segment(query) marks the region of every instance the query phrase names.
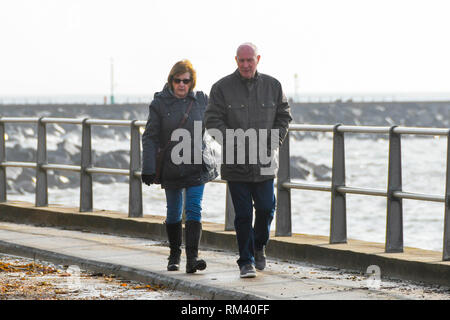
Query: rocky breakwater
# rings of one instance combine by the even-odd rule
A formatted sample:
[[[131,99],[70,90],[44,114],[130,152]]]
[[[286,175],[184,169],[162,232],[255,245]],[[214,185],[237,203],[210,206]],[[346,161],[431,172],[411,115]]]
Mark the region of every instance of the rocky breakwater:
[[[90,105],[78,104],[76,105],[0,105],[0,117],[38,117],[92,119],[144,120],[148,114],[148,106],[143,104],[135,105]],[[130,127],[92,126],[93,146],[92,154],[93,166],[99,167],[125,169],[129,169],[129,149],[118,149],[116,142],[128,142],[130,137]],[[80,165],[81,155],[81,126],[70,124],[52,124],[46,124],[47,138],[47,162],[53,164]],[[36,145],[37,129],[36,124],[5,123],[6,151],[6,161],[36,162]],[[14,194],[35,193],[36,174],[35,169],[15,167],[10,167],[6,169],[8,194]],[[80,183],[80,174],[76,172],[57,170],[48,170],[48,188],[78,188]],[[104,183],[127,182],[129,177],[116,175],[93,174],[94,182]],[[100,143],[103,151],[95,149],[96,138]]]
[[[319,103],[296,103],[290,102],[293,118],[293,123],[306,124],[319,124],[323,125],[338,124],[364,126],[404,126],[415,127],[450,128],[450,101],[410,102],[367,102],[339,101]],[[291,157],[291,178],[305,180],[310,179],[320,181],[331,181],[331,168],[322,164],[312,163],[302,157]],[[320,139],[325,133],[291,131],[290,135],[292,139],[301,140],[306,138],[315,139]],[[389,135],[381,134],[351,134],[351,137],[358,139],[387,139]],[[429,136],[418,136],[421,138],[433,138]],[[403,138],[410,138],[413,136],[406,136]]]
[[[334,124],[384,126],[400,125],[405,126],[446,128],[450,126],[450,102],[365,102],[339,101],[323,103],[295,103],[291,101],[291,108],[294,119],[292,123],[319,124]],[[100,105],[79,105],[0,105],[0,117],[37,117],[109,119],[144,120],[148,117],[148,104]],[[129,142],[130,128],[124,127],[92,126],[93,139],[102,138],[102,151],[93,147],[93,161],[95,166],[100,167],[129,169],[129,151],[127,146],[119,148],[117,142]],[[48,163],[80,165],[81,126],[66,124],[47,124],[47,139],[58,141],[53,149],[48,148]],[[36,130],[36,124],[9,124],[5,125],[7,141],[6,153],[8,161],[35,161]],[[295,179],[326,181],[331,180],[331,167],[318,163],[313,163],[300,156],[292,156],[291,161],[291,177]],[[17,193],[34,192],[35,184],[35,169],[7,168],[8,191]],[[48,179],[49,187],[68,188],[79,186],[79,174],[75,172],[59,171],[49,171]],[[102,183],[127,182],[127,176],[94,174],[94,181]],[[321,137],[321,133],[301,132],[290,132],[291,138],[298,140],[308,138],[317,139]],[[358,138],[387,138],[387,135],[369,135],[359,134],[354,136]],[[29,144],[30,139],[35,142]]]
[[[148,105],[144,104],[130,105],[0,105],[0,116],[5,117],[33,117],[111,119],[132,120],[145,120],[148,115]],[[118,150],[117,141],[127,143],[130,137],[130,128],[124,127],[92,126],[93,141],[100,140],[102,145],[100,149],[109,151],[100,151],[95,148],[97,144],[93,142],[92,155],[93,165],[99,167],[129,169],[129,150],[123,147]],[[81,158],[81,126],[69,124],[52,124],[46,125],[47,135],[47,163],[79,165]],[[36,162],[36,145],[37,129],[36,124],[24,124],[9,123],[5,125],[7,141],[6,154],[8,161]],[[7,170],[7,184],[8,194],[14,194],[35,193],[36,174],[35,169],[10,167]],[[312,163],[301,157],[294,157],[291,163],[291,177],[298,179],[306,179],[329,180],[331,176],[331,170],[327,166]],[[80,174],[76,172],[56,170],[48,170],[48,188],[78,188],[80,183]],[[94,174],[93,181],[108,184],[120,182],[128,182],[128,177],[117,175]]]
[[[291,102],[291,108],[294,120],[293,123],[307,124],[336,124],[340,123],[346,125],[389,126],[429,127],[440,128],[446,128],[450,127],[450,101],[414,102],[370,102],[334,101],[336,102],[318,103],[297,103]],[[301,132],[292,132],[291,134],[297,139],[301,139],[307,137],[317,138],[321,133]],[[354,136],[360,138],[378,139],[379,138],[387,138],[387,135],[375,135],[359,134]]]

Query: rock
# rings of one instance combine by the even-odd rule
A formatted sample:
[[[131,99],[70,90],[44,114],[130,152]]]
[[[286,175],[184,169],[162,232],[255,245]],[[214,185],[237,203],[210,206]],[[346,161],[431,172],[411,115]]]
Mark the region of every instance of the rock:
[[[100,167],[125,169],[129,169],[129,150],[117,150],[113,151],[104,153],[95,153],[93,158],[94,160],[95,166]]]
[[[19,144],[15,144],[12,148],[6,148],[6,157],[8,161],[30,162],[34,162],[36,161],[35,154],[36,153],[34,149],[28,148],[24,148],[18,143]]]
[[[81,150],[81,146],[75,144],[67,140],[64,140],[64,141],[57,144],[57,151],[69,154],[71,156],[75,155],[80,153]]]
[[[6,169],[6,173],[7,179],[15,180],[22,172],[23,170],[23,168],[17,167],[10,167]]]
[[[20,182],[15,181],[14,184],[14,188],[17,192],[21,194],[30,193],[34,193],[35,191],[35,187],[34,183],[31,182],[33,181],[18,181]]]
[[[291,178],[296,179],[301,179],[305,180],[312,172],[314,178],[319,181],[331,181],[331,175],[332,169],[325,165],[321,164],[317,165],[309,161],[301,156],[291,156],[291,169],[290,167],[291,174]]]
[[[291,180],[292,179],[297,179],[306,180],[310,173],[311,172],[301,167],[293,166],[291,166],[290,171]]]
[[[79,173],[66,172],[50,170],[47,173],[47,177],[48,187],[51,188],[65,189],[68,188],[75,188],[79,187],[80,183]]]
[[[48,162],[51,163],[66,164],[79,165],[81,160],[81,147],[67,140],[65,140],[57,144],[57,150],[48,151],[47,154]]]
[[[102,175],[104,174],[95,174],[93,179],[95,182],[99,182],[103,184],[110,184],[115,182],[115,180],[113,176],[108,174]]]
[[[313,170],[313,174],[315,178],[319,181],[331,181],[331,179],[332,169],[322,164],[320,165],[314,165]]]

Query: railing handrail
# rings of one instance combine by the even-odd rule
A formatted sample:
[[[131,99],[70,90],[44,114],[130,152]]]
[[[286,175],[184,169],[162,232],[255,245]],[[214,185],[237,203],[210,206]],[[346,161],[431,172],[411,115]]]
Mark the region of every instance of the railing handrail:
[[[393,128],[393,132],[399,134],[427,135],[440,136],[444,136],[448,135],[450,128],[439,128],[417,127],[412,127],[396,126]],[[367,134],[371,133],[380,134],[388,134],[393,127],[385,126],[368,126],[346,125],[340,125],[337,129],[338,132],[345,133],[363,133]],[[300,131],[323,132],[333,132],[335,125],[325,125],[303,124],[291,124],[289,127],[289,131]]]
[[[145,126],[147,121],[141,120],[122,120],[112,119],[78,118],[68,118],[46,117],[0,117],[0,122],[3,123],[36,123],[36,124],[40,121],[44,123],[70,124],[82,124],[85,120],[87,124],[96,125],[102,125],[125,126],[129,126],[132,124],[136,126]]]
[[[450,261],[450,128],[407,127],[403,126],[364,126],[340,125],[291,124],[288,132],[300,131],[319,132],[328,132],[333,133],[333,157],[331,186],[322,184],[309,184],[291,181],[289,166],[290,160],[289,139],[285,140],[280,150],[280,164],[277,209],[277,223],[276,234],[280,236],[287,236],[291,234],[291,200],[290,189],[297,189],[332,192],[331,204],[331,216],[330,243],[347,243],[346,216],[346,201],[345,197],[346,193],[387,197],[387,223],[385,252],[403,252],[403,214],[402,199],[408,199],[444,203],[444,209],[443,261]],[[447,144],[446,186],[444,195],[437,195],[402,191],[401,174],[402,170],[401,163],[401,135],[416,135],[447,136]],[[349,186],[345,185],[345,160],[344,133],[379,134],[389,134],[389,166],[387,190],[381,190]]]
[[[44,123],[73,124],[82,124],[85,119],[87,124],[96,125],[129,126],[132,124],[135,126],[141,127],[146,125],[146,120],[128,120],[84,118],[73,118],[37,117],[0,117],[0,123],[37,123],[40,121]],[[363,133],[368,134],[373,133],[384,134],[388,134],[392,128],[394,133],[401,134],[446,136],[449,134],[450,128],[409,127],[401,126],[396,126],[392,127],[388,126],[376,126],[340,125],[337,129],[338,132],[347,133]],[[298,124],[289,124],[289,131],[300,131],[323,132],[333,132],[335,125]]]
[[[443,260],[450,260],[450,128],[438,128],[391,126],[329,125],[305,124],[290,124],[288,132],[303,131],[333,133],[333,160],[331,185],[304,183],[291,181],[290,169],[289,137],[280,147],[279,159],[280,166],[277,181],[277,205],[276,236],[288,236],[292,235],[291,216],[291,189],[331,192],[331,216],[330,243],[347,243],[346,220],[346,202],[345,197],[346,193],[365,195],[387,197],[387,207],[386,252],[403,252],[403,236],[402,199],[439,202],[445,204]],[[0,117],[0,202],[6,202],[6,167],[36,168],[36,206],[47,206],[47,170],[62,170],[80,172],[80,211],[92,211],[92,174],[113,174],[129,176],[129,217],[142,217],[142,204],[140,138],[139,128],[146,125],[147,121],[141,120],[116,120],[112,119],[33,117]],[[447,158],[446,189],[445,195],[434,195],[402,191],[401,176],[401,135],[420,135],[447,136]],[[345,185],[345,160],[344,133],[377,134],[389,134],[389,166],[387,190],[383,190],[350,186]],[[91,125],[110,126],[129,126],[131,131],[130,146],[130,169],[94,167],[92,162],[91,137]],[[46,124],[69,124],[82,125],[81,165],[54,164],[47,162],[46,133]],[[6,161],[5,123],[33,123],[38,125],[37,162]],[[234,209],[227,187],[225,222],[225,230],[233,230]],[[227,183],[219,178],[212,182]]]

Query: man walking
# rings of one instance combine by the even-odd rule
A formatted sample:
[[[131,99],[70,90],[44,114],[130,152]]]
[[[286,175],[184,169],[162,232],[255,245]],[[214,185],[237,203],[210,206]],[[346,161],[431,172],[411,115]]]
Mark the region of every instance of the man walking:
[[[235,210],[235,219],[234,223],[239,250],[239,258],[237,262],[239,266],[241,278],[256,277],[255,265],[258,270],[262,270],[266,267],[265,248],[268,242],[271,223],[273,219],[275,208],[274,180],[276,171],[276,164],[274,165],[274,149],[280,145],[286,136],[289,123],[292,119],[289,106],[279,81],[272,77],[258,72],[257,68],[260,58],[256,46],[251,43],[244,43],[238,47],[235,58],[237,65],[237,70],[214,84],[211,89],[208,106],[205,112],[205,125],[208,131],[216,130],[227,139],[222,139],[222,158],[221,177],[227,181]],[[253,227],[253,207],[255,211],[255,221]],[[266,160],[271,159],[269,166]],[[257,153],[254,148],[259,148]]]

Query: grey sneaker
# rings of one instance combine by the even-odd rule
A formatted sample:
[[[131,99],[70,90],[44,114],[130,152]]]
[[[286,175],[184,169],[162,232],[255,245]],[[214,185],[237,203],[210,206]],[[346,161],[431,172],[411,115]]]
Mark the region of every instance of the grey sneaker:
[[[266,260],[265,253],[264,249],[260,250],[255,250],[255,265],[256,269],[260,270],[264,270],[264,269],[266,266]]]
[[[240,278],[252,278],[256,277],[256,272],[252,264],[248,264],[243,266],[240,268]]]

